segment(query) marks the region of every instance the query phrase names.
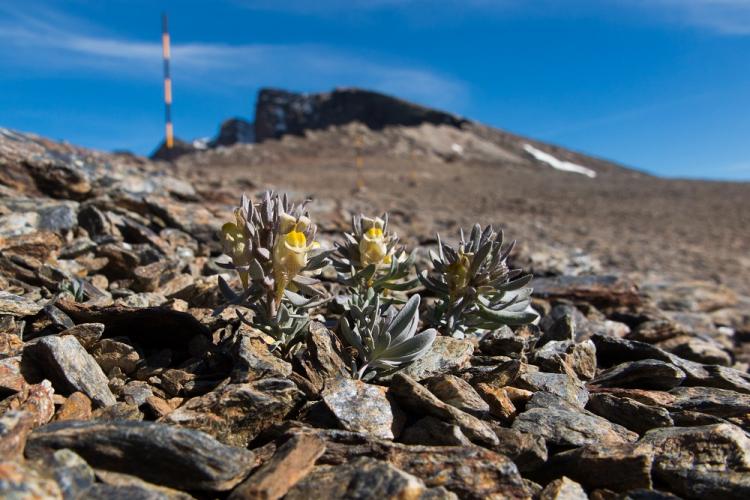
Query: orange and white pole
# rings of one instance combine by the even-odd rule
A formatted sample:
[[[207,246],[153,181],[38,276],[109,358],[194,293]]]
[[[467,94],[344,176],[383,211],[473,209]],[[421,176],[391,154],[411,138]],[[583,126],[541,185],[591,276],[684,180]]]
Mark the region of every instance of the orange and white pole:
[[[167,149],[172,149],[174,142],[174,134],[171,114],[172,94],[172,89],[170,69],[170,38],[168,30],[168,22],[166,13],[162,13],[162,37],[163,59],[164,83],[165,120],[165,140]]]

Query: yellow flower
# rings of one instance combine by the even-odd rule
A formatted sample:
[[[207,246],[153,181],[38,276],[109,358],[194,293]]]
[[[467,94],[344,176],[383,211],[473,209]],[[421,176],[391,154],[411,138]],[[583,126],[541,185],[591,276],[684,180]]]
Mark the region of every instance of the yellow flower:
[[[284,291],[289,285],[294,277],[307,265],[308,257],[308,253],[313,249],[319,246],[317,242],[313,242],[308,245],[306,237],[299,224],[295,224],[288,233],[280,233],[274,246],[273,257],[273,268],[275,283],[275,296],[277,303],[280,303]],[[303,222],[305,229],[309,224],[309,219]]]
[[[372,219],[363,217],[362,222],[363,235],[359,243],[360,259],[362,267],[370,265],[390,264],[392,260],[391,256],[388,251],[385,236],[383,231],[384,221],[379,218]]]
[[[447,267],[447,283],[449,288],[451,299],[454,300],[461,296],[469,283],[469,271],[471,264],[471,258],[474,254],[459,251],[458,259]]]

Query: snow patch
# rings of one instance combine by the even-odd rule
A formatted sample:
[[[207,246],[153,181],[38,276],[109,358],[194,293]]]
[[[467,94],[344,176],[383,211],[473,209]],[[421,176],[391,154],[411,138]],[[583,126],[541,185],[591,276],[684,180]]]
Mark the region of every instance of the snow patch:
[[[204,150],[208,148],[211,139],[208,137],[204,137],[197,139],[193,140],[192,144],[194,148],[201,150]]]
[[[524,144],[524,150],[533,156],[537,160],[546,163],[553,168],[558,170],[576,173],[592,178],[596,178],[596,172],[593,170],[586,167],[569,162],[560,160],[550,154],[547,153],[535,148],[529,144]]]

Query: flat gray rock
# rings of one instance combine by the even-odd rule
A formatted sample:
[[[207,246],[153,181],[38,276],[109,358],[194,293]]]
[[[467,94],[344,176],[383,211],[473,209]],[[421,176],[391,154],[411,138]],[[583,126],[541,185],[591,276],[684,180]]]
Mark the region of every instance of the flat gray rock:
[[[680,385],[686,378],[685,372],[672,364],[652,359],[643,360],[621,363],[598,374],[590,383],[604,387],[641,388],[645,389],[668,390]]]
[[[586,409],[597,415],[637,433],[642,434],[651,429],[673,426],[673,421],[668,410],[658,406],[650,406],[626,397],[619,397],[605,393],[593,393],[589,400]]]
[[[543,437],[549,443],[561,446],[581,446],[589,444],[618,444],[636,441],[638,435],[618,425],[579,408],[559,397],[550,393],[538,392],[531,399],[527,405],[527,409],[516,418],[512,425],[513,429]]]
[[[64,336],[50,336],[42,338],[25,349],[24,355],[31,355],[38,363],[40,369],[52,382],[55,389],[63,394],[70,394],[77,391],[85,393],[98,406],[107,406],[115,404],[116,400],[108,385],[109,381],[95,359],[85,350],[74,336],[70,335]]]
[[[26,448],[26,456],[31,458],[40,457],[49,451],[67,448],[75,452],[90,464],[95,464],[97,468],[130,474],[153,483],[186,490],[227,491],[244,479],[255,465],[254,454],[248,450],[224,445],[204,433],[190,429],[158,423],[127,421],[99,422],[72,421],[55,423],[36,429],[29,437]]]

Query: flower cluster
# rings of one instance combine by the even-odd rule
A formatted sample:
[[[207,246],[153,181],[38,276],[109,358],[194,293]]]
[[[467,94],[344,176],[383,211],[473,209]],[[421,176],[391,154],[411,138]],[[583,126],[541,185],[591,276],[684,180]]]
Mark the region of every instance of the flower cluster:
[[[322,269],[328,262],[326,252],[312,253],[319,245],[315,241],[316,227],[310,220],[305,203],[298,206],[290,204],[287,198],[268,191],[259,203],[253,204],[244,194],[240,206],[234,211],[235,221],[222,226],[222,244],[230,262],[219,262],[223,267],[236,270],[239,274],[243,289],[242,293],[236,294],[220,276],[219,283],[221,290],[230,303],[247,305],[253,312],[254,316],[251,324],[270,335],[284,352],[289,352],[299,341],[309,320],[305,310],[322,304],[325,300],[320,289],[313,287],[318,281],[302,273]]]
[[[438,254],[431,251],[430,255],[434,269],[433,274],[423,270],[419,275],[419,279],[426,289],[437,296],[438,300],[428,316],[429,322],[446,334],[461,337],[469,333],[493,330],[505,325],[517,325],[526,324],[536,320],[538,316],[530,306],[532,289],[526,286],[533,277],[519,269],[511,270],[507,264],[508,257],[514,246],[515,241],[503,249],[503,232],[496,233],[490,225],[483,230],[477,223],[473,228],[467,242],[461,230],[459,245],[455,249],[443,243],[438,234]]]
[[[408,255],[399,244],[398,236],[388,230],[388,214],[381,217],[370,218],[363,215],[352,217],[352,232],[344,234],[344,241],[337,244],[336,251],[332,255],[332,262],[338,274],[338,279],[340,283],[351,288],[359,293],[364,294],[368,288],[373,288],[377,294],[386,291],[403,291],[411,289],[417,284],[416,279],[409,279],[414,264],[414,255]]]
[[[269,192],[256,204],[243,195],[241,204],[234,212],[234,220],[222,226],[222,242],[228,261],[218,262],[221,266],[238,272],[243,290],[235,292],[222,277],[218,278],[220,289],[230,304],[244,305],[252,311],[252,318],[241,314],[242,320],[270,335],[282,356],[289,356],[298,348],[307,330],[311,310],[326,303],[329,298],[311,274],[332,263],[341,292],[336,302],[343,308],[328,310],[341,314],[338,323],[339,336],[357,353],[351,373],[358,378],[379,376],[404,367],[430,350],[438,332],[459,337],[491,330],[504,325],[519,325],[533,321],[537,317],[530,305],[531,288],[527,286],[532,276],[508,268],[507,259],[513,245],[503,248],[503,234],[475,225],[467,241],[462,233],[457,249],[443,244],[439,236],[437,253],[430,252],[433,270],[414,274],[415,253],[407,254],[388,226],[388,214],[373,218],[362,215],[353,217],[351,230],[333,251],[319,251],[315,227],[304,204],[292,205],[285,196]],[[412,292],[420,284],[436,298],[427,310],[425,323],[433,327],[419,333],[421,296]]]

